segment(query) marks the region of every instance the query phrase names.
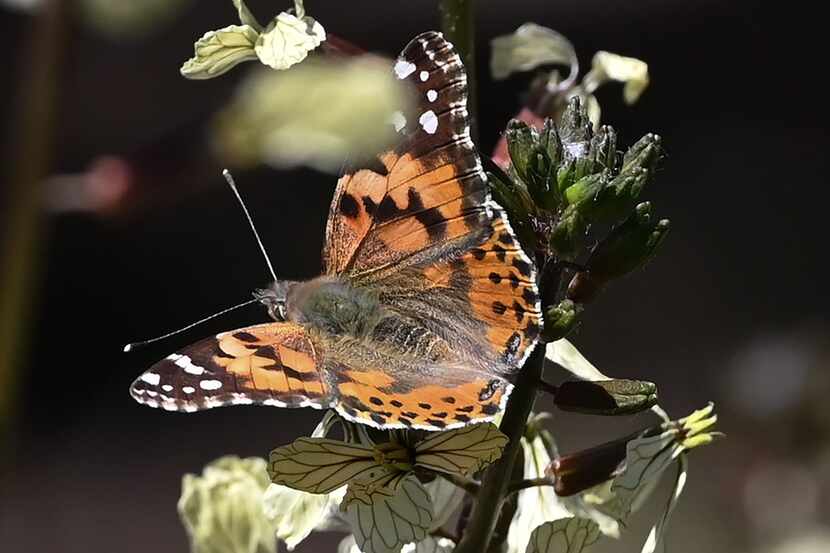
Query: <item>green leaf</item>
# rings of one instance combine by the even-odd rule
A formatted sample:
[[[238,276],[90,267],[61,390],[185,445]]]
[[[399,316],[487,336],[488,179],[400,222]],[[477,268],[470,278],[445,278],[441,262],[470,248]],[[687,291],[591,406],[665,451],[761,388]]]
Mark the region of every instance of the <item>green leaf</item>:
[[[255,47],[256,54],[262,63],[278,70],[284,70],[304,60],[310,52],[320,45],[326,38],[325,30],[320,24],[310,17],[299,18],[286,12],[281,12],[258,37]]]
[[[424,440],[415,445],[415,462],[416,466],[438,472],[453,473],[465,476],[475,472],[499,458],[509,440],[493,423],[485,423],[462,427],[444,432],[431,434]]]
[[[311,493],[319,494],[328,493],[354,480],[364,479],[370,481],[397,471],[389,466],[382,465],[378,462],[376,450],[371,447],[323,438],[299,438],[291,444],[278,448],[271,452],[268,470],[272,482]]]
[[[551,29],[531,23],[526,23],[517,29],[513,34],[500,36],[492,40],[491,72],[494,79],[500,80],[508,77],[511,73],[531,70],[542,65],[552,64],[569,66],[571,75],[575,75],[578,68],[578,60],[572,44],[562,35]]]
[[[594,521],[581,518],[572,517],[544,523],[535,529],[531,535],[530,542],[527,549],[527,553],[580,553],[586,550],[598,540],[601,534],[598,526]]]
[[[382,488],[372,491],[368,502],[351,501],[346,509],[346,517],[352,529],[358,548],[364,553],[397,553],[407,544],[425,539],[432,523],[433,515],[429,494],[412,474],[403,479],[394,494],[390,494],[388,489]]]
[[[184,77],[195,80],[212,78],[221,75],[240,63],[257,58],[254,48],[257,37],[256,31],[248,25],[231,26],[218,30],[208,32],[196,42],[194,48],[195,52],[194,56],[183,64],[180,71]]]
[[[263,28],[262,26],[253,15],[243,0],[232,0],[234,5],[237,9],[240,20],[243,25],[248,25],[257,32],[262,32]]]

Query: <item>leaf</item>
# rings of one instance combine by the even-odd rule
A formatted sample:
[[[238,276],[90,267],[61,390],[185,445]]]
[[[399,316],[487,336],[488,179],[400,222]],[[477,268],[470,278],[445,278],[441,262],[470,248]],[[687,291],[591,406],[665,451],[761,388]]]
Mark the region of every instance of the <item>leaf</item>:
[[[575,517],[547,522],[538,527],[532,532],[529,545],[526,553],[579,553],[585,551],[598,540],[601,534],[596,523],[590,520]]]
[[[624,83],[623,93],[625,102],[629,104],[635,103],[647,87],[649,83],[648,65],[640,59],[622,56],[604,51],[598,51],[593,58],[591,71],[583,78],[583,86],[588,94],[592,93],[601,85],[610,81],[615,81]]]
[[[379,465],[375,458],[375,450],[368,446],[347,443],[324,438],[299,438],[291,444],[278,448],[271,452],[268,470],[273,483],[316,494],[328,493],[356,479],[372,480],[390,472],[392,469]]]
[[[610,380],[610,378],[602,373],[583,356],[571,342],[564,338],[550,343],[546,346],[546,359],[555,363],[579,378],[591,381]]]
[[[310,17],[299,18],[287,12],[281,12],[258,37],[255,47],[256,54],[262,63],[278,70],[284,70],[304,60],[310,52],[320,45],[326,38],[325,30],[320,24]]]
[[[415,445],[415,465],[434,471],[458,474],[464,476],[468,475],[491,463],[500,457],[509,439],[492,423],[477,424],[444,432],[434,433]]]
[[[346,508],[346,517],[350,524],[359,550],[365,553],[398,553],[405,545],[425,539],[433,518],[432,507],[428,493],[413,475],[408,475],[400,484],[396,493],[390,496],[387,490],[380,490],[372,494],[371,502],[367,505],[360,501],[354,501]]]
[[[497,37],[491,41],[492,52],[491,59],[491,71],[493,78],[499,80],[508,77],[511,73],[531,70],[541,65],[550,64],[565,65],[570,67],[570,74],[569,79],[575,76],[578,70],[578,60],[572,44],[561,34],[551,29],[531,23],[526,23],[520,27],[512,34]]]
[[[188,79],[208,79],[221,75],[240,63],[257,58],[254,47],[257,37],[256,31],[248,25],[230,26],[214,31],[209,31],[195,43],[194,49],[195,53],[193,57],[185,62],[180,69],[181,74]]]
[[[263,28],[262,26],[253,15],[243,0],[232,0],[234,5],[237,9],[240,20],[243,25],[248,25],[257,32],[262,32]]]

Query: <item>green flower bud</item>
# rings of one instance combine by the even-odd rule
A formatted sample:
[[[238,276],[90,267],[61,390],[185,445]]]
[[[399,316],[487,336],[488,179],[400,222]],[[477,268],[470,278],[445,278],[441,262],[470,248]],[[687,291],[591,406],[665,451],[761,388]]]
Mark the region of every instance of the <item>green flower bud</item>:
[[[651,259],[668,233],[670,222],[666,219],[657,220],[653,213],[650,202],[643,202],[636,207],[634,212],[625,222],[613,229],[609,236],[598,244],[592,252],[586,264],[587,268],[593,276],[606,280],[624,275],[642,266]]]
[[[596,165],[604,169],[610,170],[615,168],[617,160],[616,141],[617,139],[615,130],[610,125],[605,125],[600,128],[591,141],[590,152],[590,156]]]
[[[584,241],[589,224],[581,214],[576,204],[568,206],[563,212],[559,220],[551,233],[550,244],[560,258],[567,259],[572,258]]]
[[[267,472],[265,460],[257,458],[241,459],[235,456],[225,456],[206,466],[201,476],[190,474],[185,475],[182,482],[182,493],[178,503],[178,512],[190,537],[192,553],[276,553],[275,526],[266,516],[263,506],[263,495],[270,482]]]
[[[593,127],[589,117],[578,96],[574,96],[569,99],[568,104],[562,116],[559,131],[564,152],[565,158],[576,158],[585,157],[589,151],[589,147],[593,132]]]
[[[628,149],[623,158],[621,170],[621,174],[628,174],[632,169],[637,168],[646,169],[652,176],[663,156],[662,141],[659,135],[649,133],[644,136]]]
[[[491,192],[495,201],[507,211],[509,220],[520,242],[525,250],[531,252],[536,250],[536,238],[530,220],[530,212],[533,208],[533,202],[527,190],[522,183],[513,181],[502,173],[494,170],[487,172]]]
[[[544,125],[539,137],[539,145],[544,149],[548,156],[552,167],[557,167],[563,159],[563,153],[562,144],[553,119],[549,118],[545,120]]]
[[[514,119],[508,123],[505,135],[512,166],[518,176],[523,182],[527,183],[528,179],[528,164],[535,153],[538,141],[538,134],[536,130],[520,120]]]
[[[552,342],[560,339],[568,335],[574,328],[583,310],[582,306],[567,299],[554,306],[548,307],[545,312],[544,319],[545,323],[544,325],[543,340],[546,342]]]
[[[565,411],[577,412],[585,414],[612,416],[634,414],[649,408],[656,404],[657,400],[656,385],[652,382],[619,379],[621,380],[589,381],[582,380],[576,381],[567,381],[559,385],[554,401],[557,407]]]

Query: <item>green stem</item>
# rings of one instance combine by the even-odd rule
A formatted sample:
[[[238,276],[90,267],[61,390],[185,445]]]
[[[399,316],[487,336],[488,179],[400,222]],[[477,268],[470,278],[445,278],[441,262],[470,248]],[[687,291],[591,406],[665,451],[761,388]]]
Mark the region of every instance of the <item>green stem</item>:
[[[452,43],[458,52],[465,67],[468,81],[468,107],[471,123],[471,137],[475,143],[477,139],[477,86],[474,43],[475,32],[474,25],[474,0],[439,0],[439,11],[441,19],[441,27],[446,39]]]
[[[440,472],[436,474],[460,488],[464,490],[472,496],[476,496],[480,488],[480,483],[472,479],[470,479],[454,473],[446,473]]]
[[[39,280],[38,253],[42,250],[45,237],[41,224],[41,183],[49,171],[55,127],[54,123],[61,58],[65,51],[66,27],[69,3],[61,0],[49,0],[43,4],[37,17],[32,20],[28,43],[20,52],[21,72],[13,130],[13,139],[9,141],[8,186],[4,191],[5,209],[0,215],[0,317],[0,472],[5,457],[14,451],[12,442],[17,405],[19,370],[23,360],[22,355],[28,346],[27,337]]]
[[[510,397],[499,429],[510,439],[501,457],[485,471],[471,516],[462,538],[454,553],[479,553],[486,551],[499,516],[500,509],[508,488],[527,420],[532,410],[537,390],[536,386],[541,378],[544,360],[544,345],[540,344],[528,359],[518,376],[514,389]]]

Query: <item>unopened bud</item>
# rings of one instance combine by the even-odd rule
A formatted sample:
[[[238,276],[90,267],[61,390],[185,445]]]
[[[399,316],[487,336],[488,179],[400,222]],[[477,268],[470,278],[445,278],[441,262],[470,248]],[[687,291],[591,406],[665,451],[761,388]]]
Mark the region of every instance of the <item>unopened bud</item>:
[[[656,384],[644,381],[620,379],[601,381],[566,381],[559,385],[555,397],[554,402],[558,408],[567,411],[596,415],[613,416],[634,414],[649,408],[656,404],[657,400]]]

